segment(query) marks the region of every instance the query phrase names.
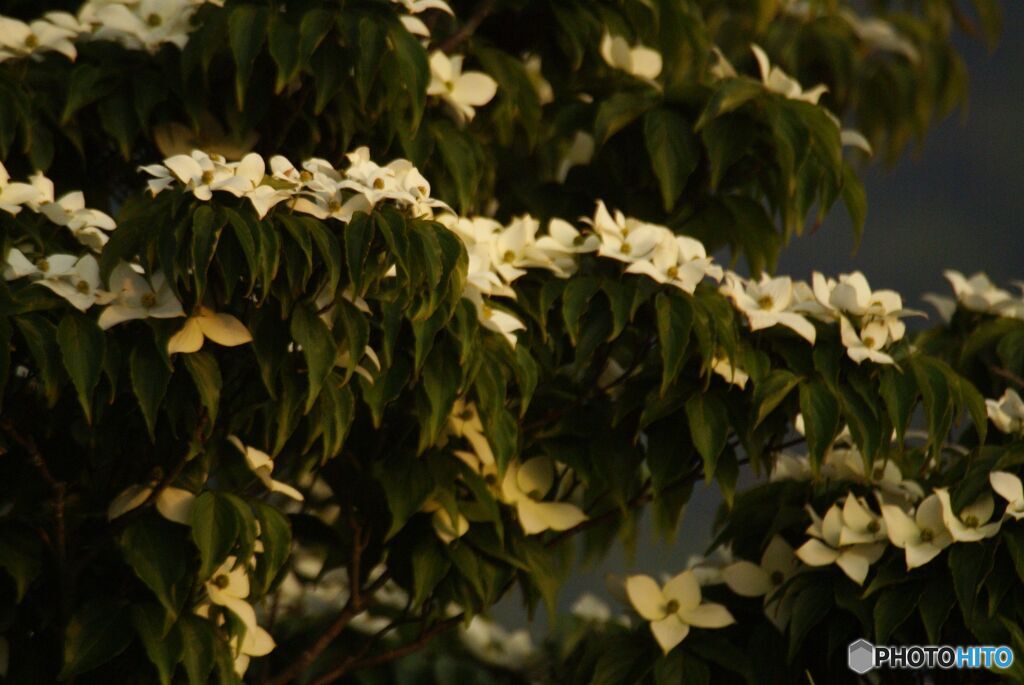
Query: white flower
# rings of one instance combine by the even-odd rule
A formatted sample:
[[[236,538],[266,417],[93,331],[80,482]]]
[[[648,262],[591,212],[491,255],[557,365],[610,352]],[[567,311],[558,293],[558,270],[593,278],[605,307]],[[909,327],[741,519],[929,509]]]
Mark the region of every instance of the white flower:
[[[164,164],[141,167],[142,170],[156,178],[148,183],[151,191],[154,195],[170,185],[174,179],[178,180],[200,200],[207,201],[212,198],[212,191],[226,191],[237,197],[253,190],[256,184],[252,181],[257,174],[262,178],[263,170],[263,160],[253,152],[237,165],[229,165],[222,156],[209,154],[195,149],[190,155],[175,155],[164,160]]]
[[[848,319],[844,316],[840,320],[841,339],[849,357],[854,361],[859,364],[866,360],[881,364],[895,364],[891,356],[881,351],[888,341],[888,330],[882,322],[873,321],[864,325],[859,335]]]
[[[982,495],[972,503],[962,508],[958,516],[953,510],[948,490],[944,488],[936,488],[935,494],[941,502],[943,521],[954,541],[961,542],[974,542],[991,537],[997,534],[1001,525],[1001,520],[990,521],[994,511],[994,504],[993,497],[987,493]]]
[[[244,325],[235,316],[215,312],[201,305],[196,314],[188,318],[183,328],[173,335],[168,342],[168,354],[181,353],[192,353],[201,349],[205,338],[225,346],[232,347],[251,342],[251,335]]]
[[[716,356],[712,362],[711,370],[723,378],[729,383],[738,387],[744,389],[749,379],[749,375],[746,372],[732,364],[729,359],[723,356]]]
[[[701,241],[685,236],[675,235],[667,229],[660,231],[658,244],[646,257],[630,263],[625,271],[645,275],[660,283],[672,285],[692,295],[698,284],[707,276],[719,281],[723,275],[722,267],[712,264]]]
[[[820,84],[806,91],[802,87],[798,81],[776,66],[771,65],[768,56],[761,47],[755,44],[751,44],[751,49],[758,63],[763,84],[769,90],[790,99],[800,100],[812,104],[817,104],[821,96],[829,89],[824,85]]]
[[[752,331],[781,325],[789,328],[813,345],[816,338],[815,328],[805,317],[789,310],[794,291],[792,280],[785,276],[773,278],[764,273],[759,281],[747,281],[730,272],[725,275],[726,282],[722,287],[722,292],[733,301],[736,308],[746,316]]]
[[[863,584],[870,565],[876,562],[884,552],[885,544],[878,541],[884,539],[886,534],[883,521],[871,513],[864,504],[849,494],[843,508],[834,503],[822,520],[808,505],[807,511],[813,521],[806,531],[812,537],[796,551],[797,558],[811,566],[826,566],[834,563],[852,580],[859,585]]]
[[[109,304],[99,317],[99,326],[105,330],[120,323],[131,320],[150,318],[172,318],[184,316],[184,311],[168,285],[162,273],[156,272],[148,281],[128,264],[122,262],[111,272],[109,294],[106,300]]]
[[[432,514],[432,524],[436,534],[445,544],[449,544],[467,533],[470,526],[469,522],[461,512],[457,512],[454,521],[449,510],[436,500],[428,500],[423,506],[421,510]]]
[[[304,500],[302,493],[289,485],[273,479],[271,475],[274,467],[273,458],[266,453],[251,446],[247,446],[236,436],[232,435],[227,438],[243,455],[248,467],[271,492],[277,492],[300,502]]]
[[[39,52],[50,51],[58,52],[73,60],[77,57],[77,53],[72,39],[76,37],[76,32],[68,28],[62,13],[48,13],[42,18],[27,23],[8,17],[0,17],[0,62],[11,57],[29,56]]]
[[[116,227],[114,220],[108,215],[98,210],[85,208],[84,194],[78,190],[64,195],[54,202],[50,202],[40,205],[39,211],[55,224],[67,227],[79,242],[98,252],[109,239],[103,231],[113,231]]]
[[[601,243],[598,253],[599,255],[627,263],[631,263],[648,257],[665,237],[667,228],[625,217],[621,211],[616,210],[613,217],[602,201],[598,201],[594,217],[590,222],[601,238]]]
[[[526,534],[531,535],[547,530],[562,531],[575,527],[588,518],[578,507],[571,503],[546,501],[544,499],[554,484],[555,469],[552,460],[547,457],[536,457],[521,463],[513,462],[508,465],[501,486],[502,499],[507,503],[515,506],[521,526]]]
[[[1005,515],[1020,521],[1024,516],[1024,487],[1019,477],[1014,474],[1004,471],[994,471],[989,474],[990,483],[994,491],[1007,501]]]
[[[0,161],[0,209],[12,215],[19,214],[22,206],[38,201],[41,196],[39,189],[30,183],[11,183],[9,174],[4,166]]]
[[[187,42],[191,18],[197,5],[189,0],[135,0],[131,2],[105,2],[101,0],[88,1],[78,13],[83,22],[96,24],[93,36],[98,39],[116,41],[131,49],[145,49],[155,53],[163,43],[171,43],[182,49]]]
[[[411,14],[416,14],[433,9],[439,10],[452,15],[453,12],[449,5],[443,0],[390,0],[394,3],[402,5]]]
[[[537,238],[534,246],[536,250],[545,255],[556,275],[563,277],[567,277],[576,271],[578,255],[597,251],[600,245],[600,239],[597,235],[591,234],[584,235],[566,221],[555,218],[548,223],[548,234]]]
[[[479,321],[482,326],[503,336],[513,348],[516,344],[515,331],[527,329],[524,323],[514,316],[500,309],[496,308],[489,303],[484,301],[479,290],[468,286],[463,296],[471,301],[476,309]]]
[[[525,268],[545,268],[553,271],[558,270],[544,251],[536,248],[536,233],[539,228],[539,221],[527,215],[523,215],[512,220],[510,224],[495,234],[491,243],[491,262],[494,268],[507,284],[526,274]]]
[[[156,497],[155,504],[158,511],[167,520],[186,525],[191,525],[192,510],[196,496],[187,490],[171,487],[164,487]],[[108,507],[108,520],[112,520],[140,506],[148,500],[156,486],[155,482],[146,485],[131,485],[113,499]]]
[[[919,484],[912,480],[904,479],[901,470],[893,460],[889,459],[873,462],[870,473],[866,475],[863,455],[857,447],[851,444],[847,447],[834,446],[826,453],[821,471],[826,478],[859,482],[877,488],[889,497],[902,501],[917,501],[923,497],[924,493]],[[844,427],[835,442],[852,441],[848,427]]]
[[[612,67],[626,72],[641,79],[652,80],[656,79],[662,70],[662,58],[659,52],[640,43],[632,47],[622,36],[613,36],[606,31],[603,36],[601,44],[601,54],[606,63]]]
[[[898,506],[880,502],[881,511],[884,518],[889,539],[894,546],[905,550],[907,569],[910,570],[928,563],[954,541],[943,521],[942,501],[933,493],[921,501],[912,517]]]
[[[590,593],[583,593],[571,607],[570,612],[575,616],[583,620],[598,623],[607,623],[611,618],[611,610],[608,604]]]
[[[469,625],[460,631],[461,640],[467,649],[482,661],[497,666],[513,670],[521,670],[534,656],[536,651],[528,630],[523,629],[511,632],[477,614],[471,621]]]
[[[1014,388],[1007,388],[1004,393],[998,400],[986,399],[986,406],[988,417],[1002,433],[1024,435],[1024,401]]]
[[[780,586],[799,569],[799,562],[792,548],[782,537],[774,535],[762,555],[759,565],[745,560],[737,561],[724,567],[722,571],[723,580],[733,592],[745,597],[767,596]]]
[[[69,302],[72,306],[84,312],[96,302],[99,296],[100,279],[98,261],[91,255],[87,255],[78,259],[68,271],[46,273],[46,269],[40,268],[44,273],[44,278],[36,283],[49,289]],[[56,265],[54,260],[61,255],[54,255],[42,261],[52,268]]]
[[[245,627],[245,634],[236,646],[235,653],[250,656],[263,656],[270,653],[276,647],[273,639],[265,630],[258,625],[254,609],[246,600],[250,593],[250,586],[248,572],[245,566],[238,563],[234,556],[229,556],[204,584],[210,602],[223,607],[235,614]]]
[[[945,270],[944,275],[953,288],[958,302],[967,309],[972,311],[997,314],[1012,304],[1013,297],[1009,292],[995,286],[986,274],[979,272],[966,279],[960,272],[953,270]]]
[[[558,183],[564,183],[570,170],[574,166],[589,164],[593,156],[595,148],[595,141],[592,135],[584,131],[576,131],[566,153],[560,160],[555,176]]]
[[[427,95],[438,96],[452,107],[460,121],[472,120],[475,115],[475,108],[485,105],[495,96],[497,89],[497,82],[485,73],[477,71],[462,72],[463,56],[448,56],[438,49],[430,55],[431,81],[427,90]]]
[[[889,22],[877,17],[860,17],[848,9],[839,9],[839,14],[849,25],[858,38],[872,48],[881,51],[895,52],[903,55],[912,63],[917,63],[919,59],[919,54],[913,43],[897,31]]]
[[[540,105],[544,105],[554,101],[554,95],[553,90],[550,84],[544,77],[542,71],[542,63],[540,55],[528,55],[524,60],[524,68],[531,83],[535,91]]]
[[[704,628],[722,628],[735,622],[727,608],[720,604],[702,602],[700,586],[692,571],[684,571],[661,586],[650,576],[640,575],[628,577],[625,586],[630,602],[639,615],[650,623],[651,631],[659,645],[666,654],[686,638],[691,627]]]
[[[27,258],[23,252],[15,247],[11,247],[4,259],[2,274],[5,281],[10,281],[29,276],[37,275],[41,273],[39,267]],[[75,258],[70,255],[66,255],[69,259],[68,270],[73,265]]]

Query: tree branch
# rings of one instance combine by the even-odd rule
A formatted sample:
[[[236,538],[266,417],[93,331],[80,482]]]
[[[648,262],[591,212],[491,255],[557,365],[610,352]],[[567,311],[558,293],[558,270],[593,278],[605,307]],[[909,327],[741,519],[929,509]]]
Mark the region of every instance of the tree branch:
[[[482,0],[476,7],[473,13],[461,27],[447,38],[438,46],[440,50],[446,53],[450,53],[462,43],[472,36],[479,26],[494,9],[495,5],[495,0]]]
[[[989,369],[993,374],[1011,382],[1024,389],[1024,378],[1004,368],[993,365],[989,365]]]

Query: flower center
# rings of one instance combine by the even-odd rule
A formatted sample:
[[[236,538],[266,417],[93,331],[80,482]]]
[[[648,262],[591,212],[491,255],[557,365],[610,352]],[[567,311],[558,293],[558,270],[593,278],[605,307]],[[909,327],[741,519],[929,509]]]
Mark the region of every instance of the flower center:
[[[157,300],[156,296],[153,293],[149,292],[143,294],[141,298],[141,303],[144,307],[149,308],[153,307],[156,304]]]
[[[214,174],[212,170],[207,170],[202,173],[201,182],[205,185],[212,183],[214,179]]]
[[[880,525],[877,520],[872,520],[867,526],[867,531],[873,534],[879,532],[880,528]]]
[[[502,260],[506,263],[512,263],[515,259],[515,255],[514,251],[510,250],[506,250],[502,256]]]
[[[678,612],[679,608],[679,602],[673,599],[668,602],[665,606],[665,611],[669,614],[674,614]]]
[[[923,543],[928,543],[933,541],[934,537],[932,530],[928,529],[922,529],[920,535],[920,541]]]
[[[973,515],[969,515],[963,519],[964,525],[971,528],[975,528],[979,525],[979,521],[977,517]]]
[[[39,39],[34,33],[30,33],[25,39],[24,43],[25,47],[29,49],[33,49],[39,46]]]
[[[378,190],[382,190],[385,186],[384,180],[381,178],[376,178],[373,182],[373,187]]]
[[[493,474],[487,474],[484,478],[485,483],[490,486],[494,486],[497,482],[497,477]]]
[[[150,13],[146,18],[146,24],[151,27],[155,28],[160,26],[163,22],[162,18],[159,14],[155,13]]]
[[[776,570],[770,574],[770,580],[773,586],[777,586],[781,585],[784,580],[784,574],[780,571]]]
[[[773,298],[769,295],[764,295],[757,299],[758,306],[763,309],[769,309],[773,307],[774,303]]]
[[[76,290],[81,293],[86,294],[90,292],[90,284],[83,280],[79,280],[75,285]]]
[[[338,212],[341,208],[341,204],[337,199],[332,199],[328,204],[328,208],[331,213]]]
[[[313,178],[313,174],[306,170],[302,170],[299,175],[300,181],[305,182],[310,182]]]
[[[577,235],[572,242],[573,246],[577,247],[582,246],[585,242],[585,237],[582,235]]]
[[[49,271],[50,266],[48,262],[45,258],[37,261],[36,266],[40,271],[45,272]]]
[[[217,588],[223,589],[229,586],[230,582],[228,576],[225,574],[221,574],[213,578],[212,582]]]
[[[864,345],[870,348],[875,348],[875,341],[871,336],[867,336],[862,339]]]
[[[678,277],[679,270],[677,266],[672,266],[667,270],[666,274],[670,279],[674,279]]]
[[[490,320],[493,314],[493,309],[489,306],[485,304],[482,308],[482,317],[487,320]]]
[[[620,250],[622,254],[629,255],[632,251],[632,246],[627,242],[623,242],[621,246]]]

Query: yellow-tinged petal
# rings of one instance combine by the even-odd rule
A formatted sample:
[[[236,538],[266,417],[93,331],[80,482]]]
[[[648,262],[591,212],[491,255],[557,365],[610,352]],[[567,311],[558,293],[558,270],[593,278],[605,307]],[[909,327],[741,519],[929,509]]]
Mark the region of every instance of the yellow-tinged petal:
[[[690,627],[673,614],[651,623],[651,631],[659,645],[666,654],[683,641],[688,634]]]
[[[223,313],[216,313],[205,308],[200,308],[200,313],[196,318],[204,336],[219,344],[230,347],[251,342],[252,336],[242,322],[232,315]]]
[[[196,497],[187,490],[172,487],[168,487],[161,491],[156,500],[156,507],[160,514],[168,520],[186,525],[191,525],[192,511]]]
[[[800,548],[796,550],[796,554],[799,559],[810,566],[826,566],[835,562],[839,556],[838,550],[828,546],[821,541],[813,538],[807,541]]]
[[[680,611],[678,615],[685,622],[692,626],[702,628],[722,628],[735,622],[734,618],[724,605],[713,603],[704,603],[689,611]]]
[[[153,491],[152,486],[146,486],[137,484],[130,486],[120,493],[113,499],[108,507],[108,520],[112,520],[142,505]]]
[[[688,569],[670,579],[662,589],[662,594],[667,601],[675,601],[679,612],[689,611],[696,608],[701,603],[701,596],[700,585],[695,574]]]
[[[196,352],[200,350],[202,346],[204,338],[203,332],[197,319],[195,318],[189,318],[181,329],[171,337],[168,343],[168,354],[183,353],[187,354]]]
[[[722,570],[722,577],[728,587],[737,594],[747,597],[761,596],[769,593],[773,586],[768,573],[758,565],[746,560],[742,560],[726,566]]]
[[[636,575],[628,577],[625,583],[626,592],[631,604],[640,616],[649,621],[657,621],[663,619],[666,615],[666,599],[662,592],[661,588],[655,580],[649,576],[643,575]]]

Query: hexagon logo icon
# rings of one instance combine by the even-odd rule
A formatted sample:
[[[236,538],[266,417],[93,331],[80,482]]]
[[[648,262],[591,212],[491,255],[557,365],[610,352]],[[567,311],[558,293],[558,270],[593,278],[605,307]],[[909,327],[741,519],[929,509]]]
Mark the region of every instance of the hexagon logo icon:
[[[874,647],[871,643],[864,639],[858,639],[850,644],[848,648],[848,667],[855,673],[862,675],[873,669],[874,665]]]

